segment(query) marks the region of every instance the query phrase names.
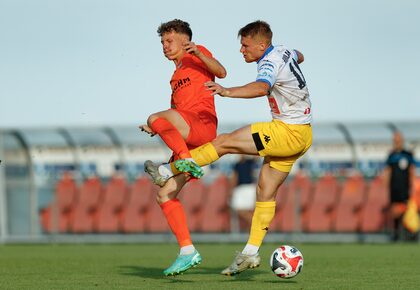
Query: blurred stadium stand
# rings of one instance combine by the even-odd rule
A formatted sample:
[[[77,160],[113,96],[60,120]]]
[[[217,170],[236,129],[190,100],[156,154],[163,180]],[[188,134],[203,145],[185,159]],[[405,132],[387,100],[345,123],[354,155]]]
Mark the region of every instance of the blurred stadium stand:
[[[22,237],[30,239],[59,235],[79,236],[89,234],[167,234],[169,229],[155,200],[156,188],[144,174],[143,162],[148,159],[163,163],[169,158],[170,152],[160,140],[141,133],[135,126],[75,128],[0,129],[0,241]],[[397,129],[403,132],[408,146],[416,156],[420,156],[420,122],[384,123],[313,124],[314,139],[312,148],[294,167],[286,183],[279,191],[277,198],[277,212],[271,228],[274,232],[299,234],[316,233],[386,234],[387,229],[386,211],[388,204],[387,191],[380,176],[387,155],[391,148],[392,131]],[[184,188],[180,196],[185,208],[191,231],[195,233],[228,233],[228,237],[249,230],[231,222],[235,214],[229,207],[229,188],[227,177],[237,156],[231,155],[222,158],[206,170],[205,178],[190,183]],[[219,128],[219,133],[230,131],[241,126],[232,125]],[[417,160],[417,175],[419,176],[420,164]]]

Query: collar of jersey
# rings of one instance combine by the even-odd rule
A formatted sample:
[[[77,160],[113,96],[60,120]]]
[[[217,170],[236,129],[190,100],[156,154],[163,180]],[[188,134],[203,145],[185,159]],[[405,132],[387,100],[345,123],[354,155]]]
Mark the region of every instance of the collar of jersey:
[[[257,64],[269,53],[273,50],[274,46],[272,44],[269,48],[268,47],[264,53],[257,62]]]

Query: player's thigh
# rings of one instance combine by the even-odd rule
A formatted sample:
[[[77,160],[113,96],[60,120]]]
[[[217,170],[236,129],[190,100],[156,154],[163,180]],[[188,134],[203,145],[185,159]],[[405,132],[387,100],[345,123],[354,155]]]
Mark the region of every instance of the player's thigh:
[[[186,140],[187,145],[190,149],[195,148],[211,141],[215,139],[217,134],[217,117],[211,113],[203,111],[198,113],[194,113],[185,111],[179,111],[179,112],[187,122],[190,127],[190,132]]]
[[[262,166],[259,177],[257,189],[257,201],[274,201],[278,190],[279,186],[281,186],[286,179],[289,173],[280,171],[270,166],[270,162],[267,160],[265,160]]]
[[[149,126],[158,118],[163,118],[167,120],[169,122],[179,131],[182,136],[184,140],[186,140],[189,134],[190,130],[190,125],[178,111],[173,109],[170,109],[152,114],[149,118],[148,121]]]
[[[243,127],[232,132],[227,134],[221,134],[214,140],[212,142],[216,149],[221,155],[229,153],[236,154],[240,154],[259,155],[255,145],[251,132],[251,126],[249,125],[244,127]]]

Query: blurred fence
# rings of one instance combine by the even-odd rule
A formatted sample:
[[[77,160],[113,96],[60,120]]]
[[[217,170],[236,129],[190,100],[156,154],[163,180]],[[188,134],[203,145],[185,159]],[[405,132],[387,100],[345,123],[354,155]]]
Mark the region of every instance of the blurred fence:
[[[6,129],[0,130],[0,239],[4,241],[21,238],[36,239],[60,235],[76,236],[91,234],[103,235],[154,234],[167,233],[168,229],[157,205],[153,202],[156,189],[143,175],[143,162],[148,159],[160,162],[166,161],[171,154],[160,140],[140,133],[136,126],[122,126],[118,127]],[[285,233],[386,233],[386,218],[385,213],[387,193],[376,177],[383,168],[386,157],[391,148],[392,131],[397,129],[403,132],[409,148],[418,156],[420,152],[420,122],[390,124],[384,123],[352,124],[313,124],[314,140],[312,148],[295,166],[290,177],[278,196],[277,212],[271,231]],[[235,214],[230,211],[226,189],[223,184],[237,156],[225,156],[207,170],[203,181],[193,182],[186,188],[182,198],[189,209],[189,220],[192,231],[198,233],[227,233],[231,235],[248,231],[235,223]],[[226,132],[239,126],[222,126],[218,132]],[[370,220],[379,223],[370,229],[365,223]],[[218,221],[219,226],[205,224],[207,220]],[[369,205],[378,208],[366,210]]]

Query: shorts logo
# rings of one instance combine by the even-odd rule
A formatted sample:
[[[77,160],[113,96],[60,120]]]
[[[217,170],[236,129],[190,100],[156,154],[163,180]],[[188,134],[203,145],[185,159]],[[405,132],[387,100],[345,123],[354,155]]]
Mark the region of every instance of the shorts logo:
[[[271,139],[270,136],[263,134],[264,136],[264,140],[267,145]]]

